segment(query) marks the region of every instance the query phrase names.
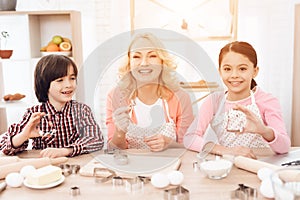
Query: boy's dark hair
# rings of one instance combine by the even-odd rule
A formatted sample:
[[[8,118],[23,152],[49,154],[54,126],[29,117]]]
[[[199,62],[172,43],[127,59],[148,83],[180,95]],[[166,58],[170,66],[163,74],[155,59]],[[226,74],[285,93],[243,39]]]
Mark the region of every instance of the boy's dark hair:
[[[78,71],[76,64],[68,57],[67,56],[51,54],[43,57],[40,59],[36,66],[34,74],[34,88],[36,96],[39,102],[47,102],[48,100],[48,92],[50,87],[50,83],[55,80],[62,77],[67,76],[68,71],[68,67],[71,65],[73,67],[75,76],[77,77]]]

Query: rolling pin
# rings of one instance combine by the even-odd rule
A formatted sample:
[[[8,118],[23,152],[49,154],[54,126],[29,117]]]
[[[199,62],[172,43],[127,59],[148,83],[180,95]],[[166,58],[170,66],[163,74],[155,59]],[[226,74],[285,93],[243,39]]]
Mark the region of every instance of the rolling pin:
[[[20,160],[19,157],[15,156],[8,156],[4,157],[5,156],[1,157],[0,158],[0,166],[12,163],[18,162]]]
[[[263,168],[264,167],[268,168],[272,170],[275,170],[283,167],[278,166],[265,162],[257,160],[242,156],[236,156],[234,159],[234,163],[236,167],[240,168],[253,173],[257,173],[259,169]]]
[[[64,157],[54,158],[43,157],[45,158],[20,159],[20,161],[14,163],[10,163],[5,165],[0,166],[0,179],[2,179],[6,177],[6,175],[12,172],[18,172],[22,169],[21,168],[27,165],[31,165],[35,167],[36,168],[38,168],[49,165],[57,165],[62,163],[67,162],[68,158]]]
[[[238,168],[243,169],[250,172],[255,173],[257,174],[258,170],[264,167],[268,168],[274,171],[279,169],[283,169],[286,167],[274,165],[269,163],[253,159],[242,156],[236,156],[234,160],[234,163]],[[300,170],[293,170],[291,167],[290,170],[286,170],[278,172],[279,175],[282,180],[289,181],[300,181]]]

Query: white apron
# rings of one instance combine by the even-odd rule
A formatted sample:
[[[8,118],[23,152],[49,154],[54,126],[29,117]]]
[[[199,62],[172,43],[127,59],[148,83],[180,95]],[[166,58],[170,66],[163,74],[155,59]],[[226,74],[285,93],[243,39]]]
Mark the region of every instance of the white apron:
[[[128,148],[141,149],[149,149],[149,148],[144,141],[144,138],[147,137],[157,134],[161,134],[170,138],[171,138],[176,141],[176,127],[174,122],[171,118],[169,114],[169,110],[167,102],[163,99],[163,107],[165,114],[167,117],[166,121],[161,125],[157,127],[153,128],[144,128],[137,125],[131,122],[128,127],[128,130],[126,134],[126,139],[128,143]],[[132,108],[131,115],[133,110]]]
[[[252,133],[241,133],[243,134],[232,132],[233,131],[239,132],[246,124],[246,116],[243,112],[231,109],[227,112],[224,113],[225,108],[225,104],[227,95],[225,95],[221,101],[220,105],[216,114],[211,123],[211,125],[217,135],[219,143],[220,144],[228,147],[243,146],[251,148],[264,148],[269,147],[268,143],[265,141],[261,135]],[[251,104],[245,107],[252,111],[262,122],[262,120],[258,106],[256,104],[254,95],[252,90],[250,94],[251,98]]]

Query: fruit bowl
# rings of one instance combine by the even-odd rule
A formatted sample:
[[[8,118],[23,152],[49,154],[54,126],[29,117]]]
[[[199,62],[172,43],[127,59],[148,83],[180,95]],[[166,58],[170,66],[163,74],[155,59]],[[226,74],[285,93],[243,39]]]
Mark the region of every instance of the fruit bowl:
[[[41,55],[43,56],[52,55],[50,54],[62,55],[67,56],[71,56],[71,53],[73,52],[69,51],[56,51],[52,52],[41,52]]]

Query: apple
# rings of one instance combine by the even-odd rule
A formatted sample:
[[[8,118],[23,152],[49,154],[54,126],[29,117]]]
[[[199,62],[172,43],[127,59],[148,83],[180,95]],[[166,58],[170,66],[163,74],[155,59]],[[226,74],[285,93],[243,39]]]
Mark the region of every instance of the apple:
[[[52,37],[52,41],[53,43],[59,45],[62,41],[63,43],[63,38],[61,36],[57,35]]]

